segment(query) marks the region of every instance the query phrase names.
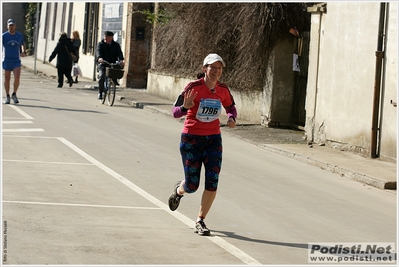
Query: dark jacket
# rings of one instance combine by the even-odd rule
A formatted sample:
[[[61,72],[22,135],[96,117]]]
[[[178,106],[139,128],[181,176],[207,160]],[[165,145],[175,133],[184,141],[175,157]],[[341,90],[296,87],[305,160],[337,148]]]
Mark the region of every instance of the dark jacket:
[[[79,39],[74,39],[73,41],[72,39],[73,46],[74,46],[77,58],[78,60],[79,58],[79,51],[81,44],[81,40]]]
[[[96,60],[97,62],[99,58],[103,58],[106,61],[110,63],[114,63],[119,60],[124,60],[123,53],[119,44],[118,42],[112,41],[110,45],[107,45],[103,40],[98,44],[96,52]]]
[[[65,36],[61,36],[55,48],[49,58],[49,62],[51,62],[57,55],[57,59],[56,68],[72,68],[73,63],[69,58],[69,56],[67,50],[68,48],[68,51],[73,53],[76,55],[75,49],[71,40],[71,39]]]

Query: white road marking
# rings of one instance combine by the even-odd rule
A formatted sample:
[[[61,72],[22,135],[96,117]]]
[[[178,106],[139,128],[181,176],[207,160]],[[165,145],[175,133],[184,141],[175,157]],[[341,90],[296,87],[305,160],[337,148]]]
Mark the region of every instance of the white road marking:
[[[45,129],[37,128],[25,128],[23,129],[2,129],[3,134],[4,133],[15,132],[43,132],[44,130]]]
[[[3,134],[4,133],[19,132],[43,132],[44,130],[40,128],[29,128],[25,129],[2,129]],[[30,116],[19,108],[14,105],[10,105],[8,106],[12,108],[16,111],[26,119],[33,120],[34,118]],[[3,124],[25,124],[34,123],[31,121],[14,120],[12,121],[4,121],[4,117],[2,123]]]
[[[86,153],[64,138],[59,137],[58,140],[59,140],[70,148],[93,164],[107,173],[146,199],[176,218],[188,226],[193,228],[194,222],[187,217],[180,213],[176,211],[171,211],[168,206],[151,195],[127,179],[101,163]],[[241,250],[219,237],[215,236],[209,236],[208,239],[216,244],[245,263],[249,265],[262,265],[259,262]]]
[[[160,201],[133,183],[127,179],[106,166],[95,159],[74,145],[64,138],[59,137],[55,139],[57,139],[87,160],[110,175],[117,180],[122,183],[141,196],[151,202],[159,208],[152,208],[155,209],[161,209],[165,211],[185,224],[189,227],[193,227],[194,223],[195,222],[177,211],[170,211],[169,207],[164,203]],[[243,262],[248,265],[262,265],[262,264],[238,248],[226,241],[220,237],[216,236],[209,236],[208,239],[229,253],[233,255],[239,259]],[[6,201],[2,202],[15,203],[36,204],[40,204],[45,205],[47,203],[39,202]],[[35,136],[7,136],[7,137],[40,138],[47,138],[52,139],[55,137]],[[73,206],[85,205],[83,204],[77,204],[55,203],[48,203],[50,205],[65,205]],[[101,207],[113,207],[111,206],[89,205],[84,206]],[[122,206],[114,206],[117,208],[124,207]],[[128,208],[134,208],[133,206]]]
[[[4,121],[1,123],[6,124],[25,124],[34,123],[31,121]]]
[[[3,203],[25,204],[40,205],[46,205],[65,206],[69,206],[84,207],[88,207],[107,208],[112,208],[131,209],[147,209],[156,210],[161,208],[151,207],[141,207],[123,206],[119,206],[101,205],[81,204],[61,203],[38,202],[16,201],[11,201],[3,200]]]
[[[45,164],[53,164],[70,165],[84,165],[91,166],[94,164],[89,163],[85,163],[67,162],[58,162],[40,161],[36,161],[18,160],[10,160],[4,159],[1,161],[6,162],[13,162],[28,163]]]
[[[29,119],[33,120],[34,118],[30,116],[19,108],[17,106],[13,105],[7,105],[12,108],[16,111],[26,119]]]
[[[3,116],[2,119],[5,120],[25,120],[25,118],[17,117],[14,116],[12,117]]]
[[[28,136],[18,135],[8,135],[3,137],[12,138],[33,138],[38,139],[36,138],[45,139],[55,139],[55,137],[47,136],[30,136],[26,135]]]

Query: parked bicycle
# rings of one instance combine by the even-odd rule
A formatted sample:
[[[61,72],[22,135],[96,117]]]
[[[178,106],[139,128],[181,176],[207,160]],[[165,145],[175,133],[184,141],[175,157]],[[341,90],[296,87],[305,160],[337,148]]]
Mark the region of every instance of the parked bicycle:
[[[117,79],[121,79],[123,77],[124,73],[123,66],[118,62],[114,63],[110,63],[104,60],[101,64],[106,66],[106,71],[104,83],[104,88],[103,97],[101,101],[102,104],[104,104],[106,99],[107,99],[108,105],[111,106],[114,104],[116,92],[116,85]]]

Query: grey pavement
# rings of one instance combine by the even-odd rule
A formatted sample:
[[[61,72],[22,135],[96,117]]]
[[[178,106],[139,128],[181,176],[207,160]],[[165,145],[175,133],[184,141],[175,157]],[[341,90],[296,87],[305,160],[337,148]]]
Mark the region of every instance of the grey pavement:
[[[379,159],[373,159],[358,155],[351,152],[342,151],[325,146],[320,146],[316,145],[310,146],[305,142],[274,142],[270,143],[266,138],[263,142],[259,142],[259,136],[255,139],[251,138],[251,134],[246,134],[245,131],[236,131],[241,138],[245,139],[252,144],[273,152],[284,155],[309,164],[317,166],[324,170],[336,173],[341,176],[349,178],[380,189],[392,190],[396,190],[397,170],[397,163],[384,161]],[[137,108],[151,109],[155,112],[171,116],[171,109],[173,101],[149,94],[145,89],[123,88],[119,88],[117,92],[117,100]],[[54,66],[49,64],[45,64],[39,60],[35,61],[33,56],[22,58],[22,63],[24,70],[31,71],[36,71],[36,74],[46,76],[51,79],[56,79],[56,70]],[[87,78],[79,77],[79,83],[73,85],[72,89],[78,87],[92,88],[95,93],[97,82]],[[254,124],[247,121],[243,121],[238,118],[238,127],[244,128]],[[249,132],[252,127],[248,127]],[[294,136],[299,136],[296,132]],[[234,135],[234,128],[232,132]]]

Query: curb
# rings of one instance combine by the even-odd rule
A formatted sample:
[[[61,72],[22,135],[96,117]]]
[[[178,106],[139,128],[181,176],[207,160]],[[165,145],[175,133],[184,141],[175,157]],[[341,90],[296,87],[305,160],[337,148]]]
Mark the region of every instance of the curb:
[[[319,167],[324,170],[339,174],[341,176],[346,177],[359,182],[381,189],[385,189],[396,190],[396,181],[386,181],[360,173],[344,168],[331,164],[323,162],[304,156],[291,152],[273,147],[266,144],[262,144],[258,146],[271,152],[279,154],[290,157],[305,163]],[[147,104],[142,102],[136,101],[127,101],[128,105],[137,108],[150,110],[171,117],[171,112],[151,105],[145,105]],[[45,78],[55,79],[57,75],[49,75],[42,71],[36,69],[37,75],[47,77]],[[28,70],[34,72],[33,68],[27,65],[23,64],[21,65]],[[96,85],[85,85],[84,88],[90,88],[94,90],[96,89]],[[125,97],[116,95],[116,99],[120,101],[126,98]]]
[[[280,149],[264,144],[258,146],[271,152],[290,157],[305,163],[319,167],[324,170],[330,171],[330,172],[338,174],[343,177],[344,177],[381,189],[387,189],[396,190],[396,181],[384,181],[377,178],[373,177],[344,168],[331,164],[323,162],[304,156],[295,153]],[[143,103],[135,101],[129,101],[129,105],[137,108],[146,109],[159,112],[164,114],[171,117],[171,113],[153,106],[147,105]]]
[[[35,75],[43,76],[50,79],[54,79],[58,76],[54,75],[49,75],[42,71],[38,70],[36,70],[36,74]],[[22,67],[26,68],[29,71],[34,72],[34,69],[27,65],[22,64]]]
[[[324,170],[330,171],[330,172],[338,174],[343,177],[346,177],[359,182],[381,189],[387,189],[396,190],[396,181],[383,181],[377,178],[373,177],[367,175],[352,171],[351,170],[327,163],[316,160],[309,157],[305,157],[295,153],[290,152],[263,144],[258,146],[274,153],[275,153],[290,157],[305,163],[313,165],[319,167]]]
[[[160,113],[170,117],[172,117],[171,112],[169,111],[163,110],[165,109],[160,109],[156,107],[150,105],[146,105],[145,103],[134,101],[129,101],[129,105],[136,108],[145,109],[155,111],[158,113]]]

